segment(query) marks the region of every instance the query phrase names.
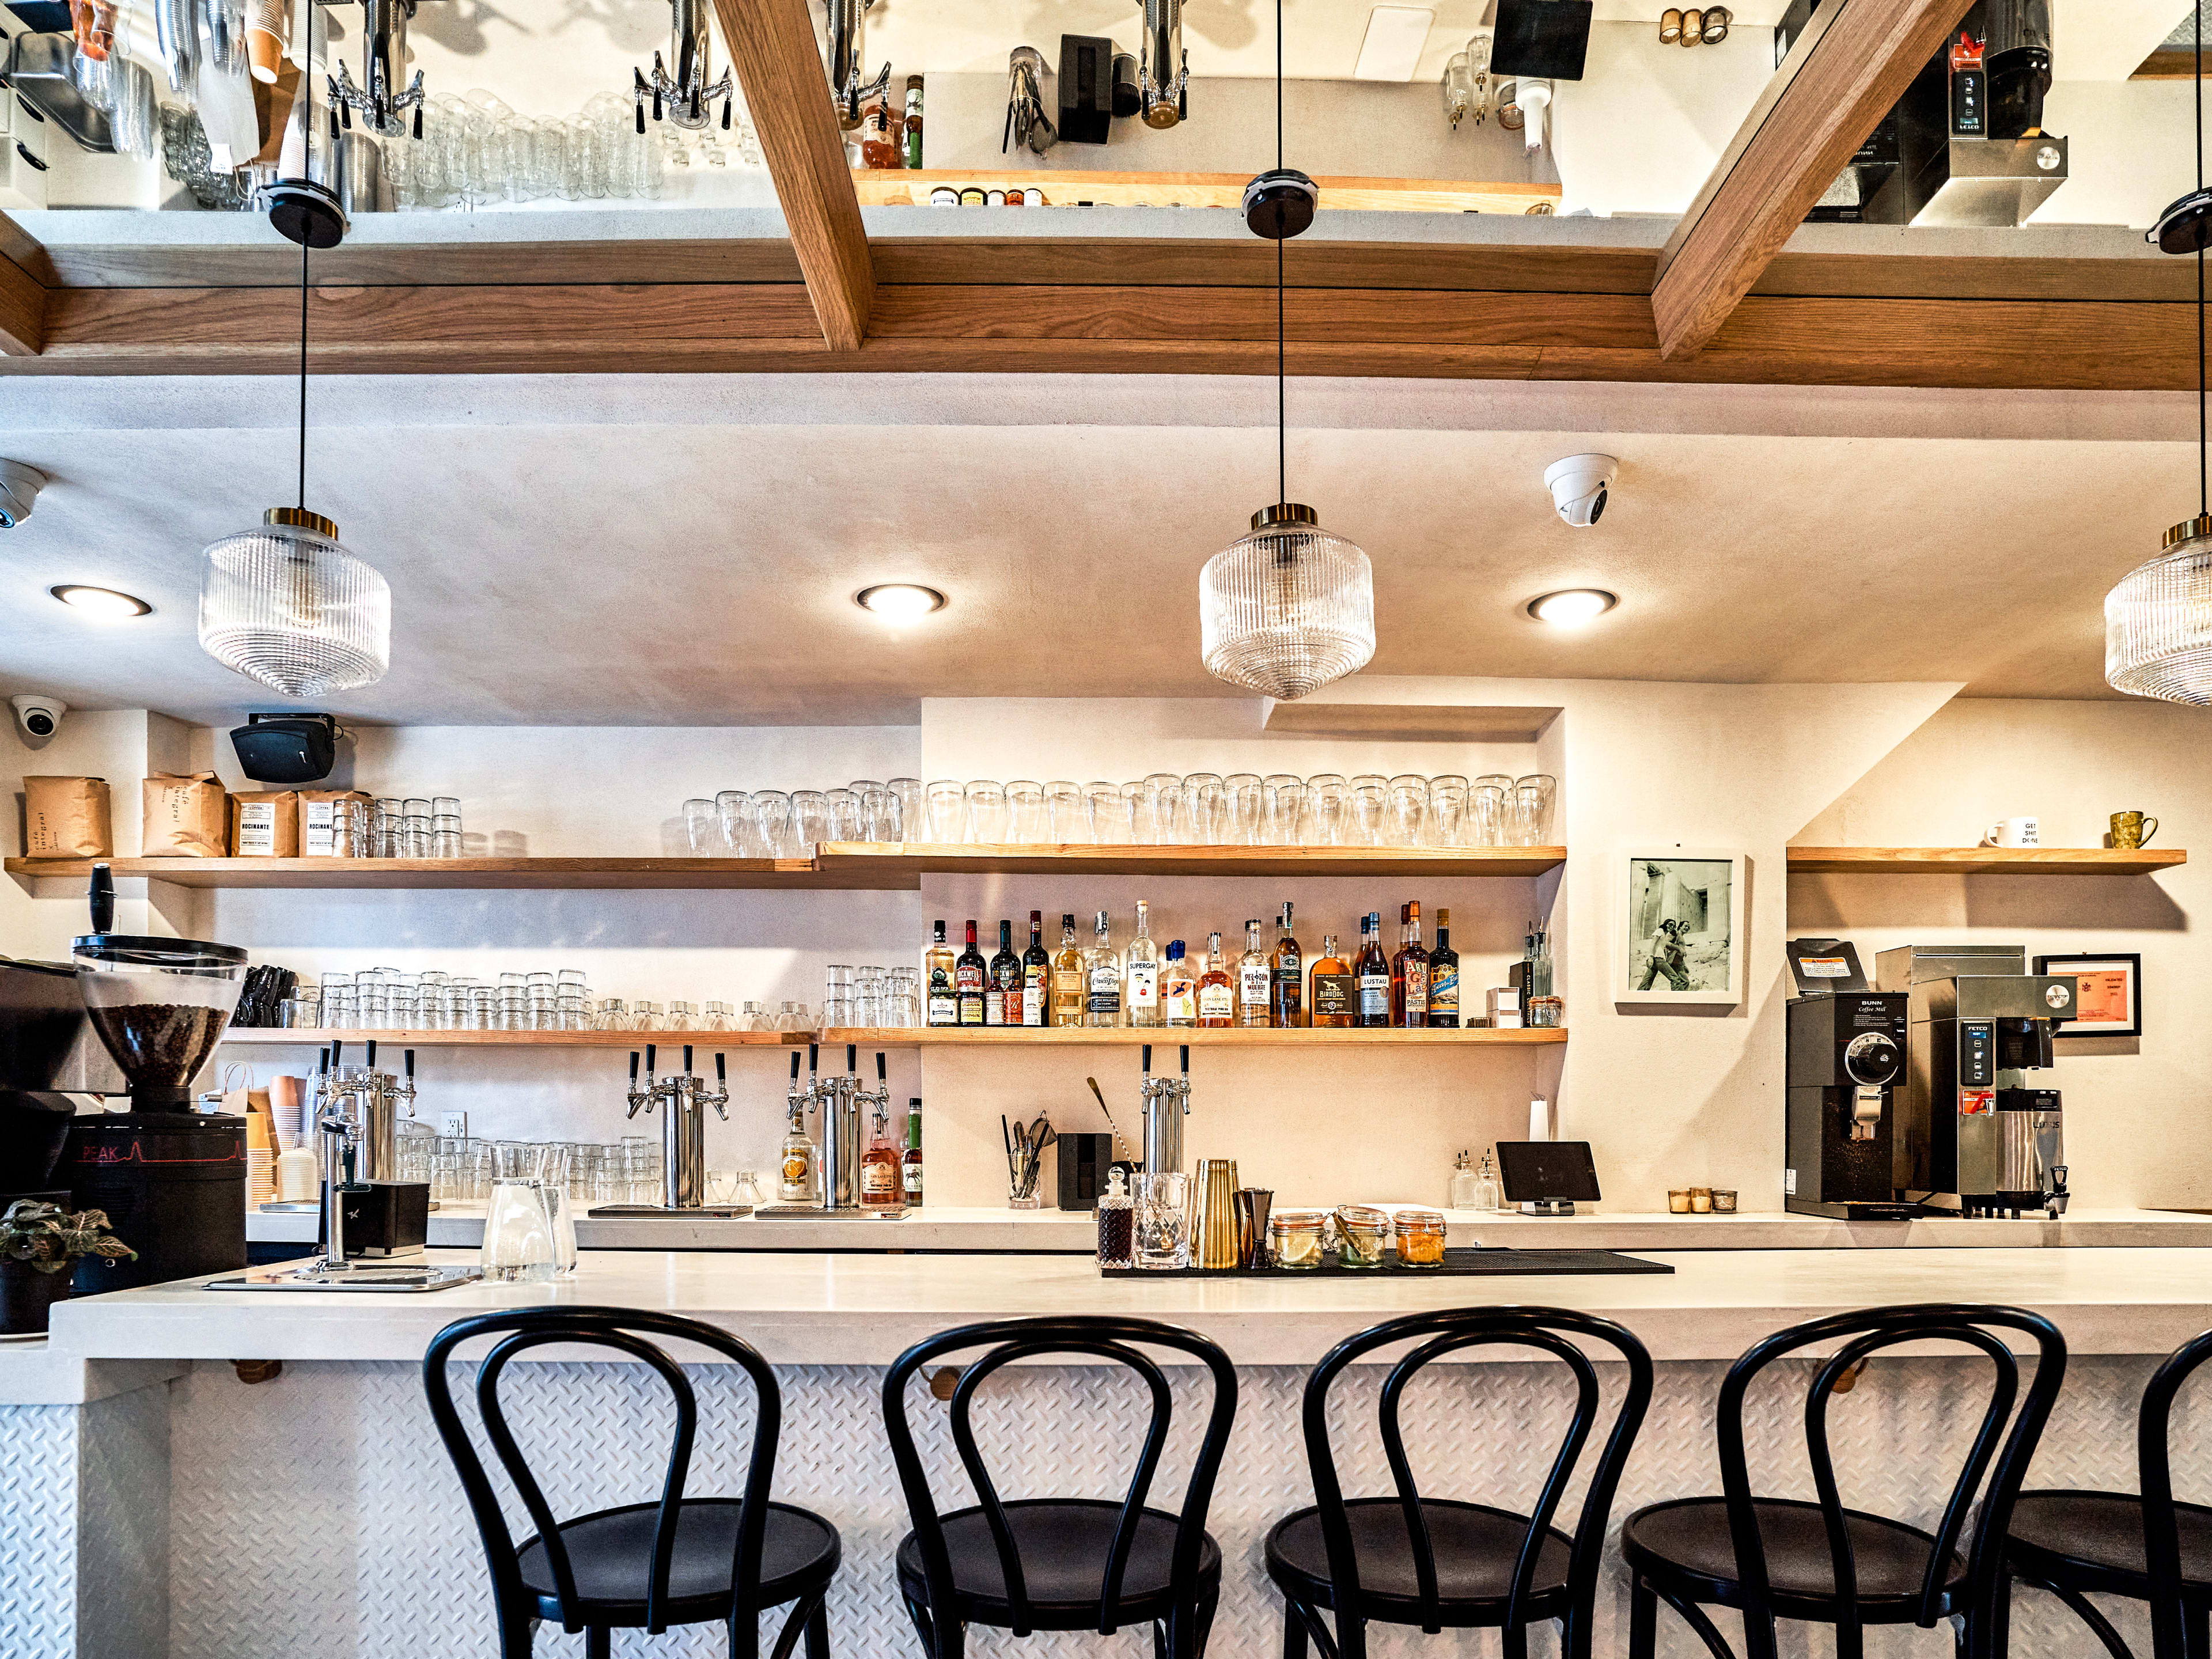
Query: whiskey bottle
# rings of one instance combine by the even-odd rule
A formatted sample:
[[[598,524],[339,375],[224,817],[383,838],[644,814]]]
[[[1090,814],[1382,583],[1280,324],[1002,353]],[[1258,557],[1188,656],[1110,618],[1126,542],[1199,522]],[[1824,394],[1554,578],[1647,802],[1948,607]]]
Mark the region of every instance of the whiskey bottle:
[[[1312,963],[1310,1000],[1312,1026],[1321,1029],[1341,1029],[1353,1025],[1358,997],[1355,981],[1346,961],[1340,956],[1336,935],[1324,934],[1321,955]]]
[[[1460,959],[1449,945],[1449,909],[1441,908],[1437,913],[1437,945],[1430,956],[1427,1024],[1433,1028],[1458,1028],[1462,1023],[1460,1011]]]
[[[954,981],[960,1027],[980,1026],[985,1024],[985,986],[988,969],[985,959],[977,947],[977,922],[970,918],[966,924],[965,948],[955,962]]]
[[[781,1203],[796,1205],[816,1204],[816,1150],[804,1127],[804,1105],[795,1101],[790,1108],[787,1131],[780,1148],[777,1196]]]
[[[1180,939],[1170,941],[1167,947],[1162,1001],[1163,1023],[1171,1027],[1193,1027],[1197,1024],[1198,986],[1197,975],[1187,960],[1185,943]]]
[[[985,993],[985,1024],[989,1026],[1019,1025],[1023,991],[1023,969],[1021,961],[1012,950],[1012,921],[1001,919],[999,947],[990,960]]]
[[[1051,959],[1042,945],[1042,912],[1033,909],[1030,914],[1030,943],[1022,960],[1022,998],[1019,1024],[1029,1028],[1045,1026],[1049,1004]]]
[[[1234,984],[1224,956],[1220,933],[1209,933],[1209,946],[1204,969],[1198,980],[1198,1027],[1217,1029],[1231,1027],[1236,1024]]]
[[[1139,900],[1136,905],[1136,931],[1127,954],[1124,1007],[1128,1026],[1153,1028],[1162,1024],[1160,1007],[1158,948],[1149,936],[1148,902]]]
[[[1292,905],[1287,900],[1282,907],[1279,921],[1279,936],[1272,957],[1272,1023],[1276,1028],[1290,1029],[1304,1025],[1303,955],[1302,947],[1292,933]]]
[[[903,1183],[901,1152],[890,1138],[887,1109],[879,1105],[874,1113],[871,1139],[862,1159],[860,1175],[860,1203],[864,1209],[897,1209],[903,1204]]]
[[[1404,927],[1401,945],[1393,960],[1391,970],[1392,1024],[1398,1028],[1419,1029],[1427,1024],[1430,957],[1422,943],[1419,902],[1413,900],[1404,908]]]
[[[945,922],[940,919],[934,923],[933,939],[926,955],[927,1011],[926,1024],[931,1027],[953,1027],[959,1024],[955,982],[956,958],[946,939]]]
[[[1363,1027],[1387,1027],[1390,1021],[1391,1006],[1389,965],[1380,944],[1380,912],[1371,912],[1362,919],[1362,945],[1354,969],[1358,995],[1357,1024]]]
[[[1077,942],[1073,914],[1063,914],[1060,948],[1053,958],[1050,1023],[1056,1027],[1070,1027],[1084,1025],[1086,998],[1084,958]]]
[[[1270,1008],[1273,969],[1261,944],[1261,921],[1256,918],[1247,921],[1247,947],[1238,963],[1236,1023],[1239,1027],[1266,1028],[1271,1024]]]
[[[910,1208],[921,1206],[923,1200],[924,1183],[921,1142],[921,1099],[910,1097],[908,1117],[908,1141],[902,1164],[902,1184],[905,1203]]]
[[[1084,952],[1083,960],[1086,987],[1084,1024],[1091,1028],[1115,1028],[1121,1024],[1122,982],[1121,958],[1110,945],[1109,913],[1102,909],[1096,913],[1094,944]]]
[[[878,105],[872,107],[866,118],[860,148],[863,167],[870,170],[904,169],[904,159],[890,137],[889,112],[886,106]]]

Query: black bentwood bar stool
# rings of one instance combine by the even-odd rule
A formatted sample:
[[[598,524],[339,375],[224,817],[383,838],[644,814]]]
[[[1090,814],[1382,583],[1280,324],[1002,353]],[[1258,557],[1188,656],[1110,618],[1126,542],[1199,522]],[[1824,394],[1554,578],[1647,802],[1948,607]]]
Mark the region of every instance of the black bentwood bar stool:
[[[1996,1306],[1917,1304],[1839,1315],[1786,1329],[1753,1346],[1729,1370],[1720,1391],[1717,1419],[1724,1497],[1674,1500],[1639,1510],[1625,1522],[1621,1548],[1632,1574],[1630,1659],[1651,1659],[1656,1646],[1657,1601],[1663,1599],[1689,1623],[1717,1659],[1731,1659],[1730,1650],[1703,1607],[1717,1604],[1741,1611],[1750,1659],[1776,1659],[1778,1617],[1835,1626],[1838,1659],[1862,1659],[1864,1626],[1954,1622],[1958,1650],[1970,1659],[1999,1659],[2002,1542],[2022,1478],[2063,1380],[2067,1350],[2058,1330],[2039,1315]],[[1957,1341],[1985,1355],[1993,1371],[1990,1399],[1934,1534],[1903,1522],[1842,1506],[1829,1449],[1827,1414],[1838,1382],[1870,1355],[1897,1344],[1931,1340]],[[1805,1431],[1818,1502],[1753,1497],[1746,1462],[1742,1406],[1747,1390],[1765,1366],[1802,1348],[1832,1342],[1841,1345],[1814,1372],[1806,1400]],[[2023,1400],[2016,1359],[1994,1331],[2021,1332],[2036,1342],[2039,1363]],[[1957,1548],[1978,1492],[1983,1496],[1966,1558]]]
[[[1278,1522],[1265,1542],[1267,1573],[1285,1598],[1284,1659],[1304,1659],[1310,1638],[1328,1659],[1364,1659],[1368,1622],[1415,1626],[1432,1635],[1445,1628],[1499,1626],[1508,1659],[1526,1656],[1528,1625],[1553,1620],[1561,1624],[1564,1659],[1589,1659],[1595,1594],[1613,1498],[1653,1390],[1653,1363],[1640,1340],[1613,1322],[1570,1310],[1507,1307],[1423,1313],[1391,1320],[1340,1342],[1313,1370],[1304,1393],[1304,1429],[1316,1504]],[[1493,1344],[1537,1348],[1563,1360],[1577,1384],[1575,1410],[1531,1516],[1419,1492],[1401,1436],[1400,1409],[1406,1387],[1425,1364],[1460,1350]],[[1341,1492],[1328,1431],[1328,1391],[1344,1369],[1371,1350],[1411,1339],[1419,1342],[1391,1369],[1380,1390],[1380,1431],[1396,1495],[1345,1500]],[[1627,1386],[1598,1458],[1571,1539],[1551,1523],[1599,1415],[1600,1386],[1595,1368],[1573,1338],[1612,1346],[1628,1364]],[[1318,1613],[1334,1610],[1334,1640]]]
[[[1037,1630],[1094,1630],[1110,1636],[1124,1624],[1154,1626],[1154,1652],[1169,1659],[1194,1659],[1203,1652],[1219,1591],[1222,1554],[1204,1524],[1236,1411],[1237,1375],[1223,1349],[1203,1336],[1172,1325],[1137,1318],[1067,1316],[986,1322],[946,1331],[909,1347],[891,1366],[884,1385],[884,1422],[913,1525],[896,1553],[900,1590],[930,1659],[957,1659],[970,1623],[1005,1628],[1018,1638]],[[1151,1419],[1124,1500],[1028,1498],[1002,1503],[987,1471],[974,1435],[970,1411],[979,1385],[1013,1360],[1073,1353],[1111,1360],[1135,1372],[1151,1391]],[[979,1348],[989,1351],[963,1367],[950,1401],[951,1437],[980,1504],[939,1516],[906,1416],[908,1382],[921,1366],[945,1356]],[[1178,1515],[1145,1504],[1173,1418],[1169,1388],[1163,1369],[1137,1345],[1176,1351],[1199,1359],[1212,1373],[1212,1402]]]
[[[2192,1339],[2161,1364],[2146,1388],[2136,1429],[2140,1495],[2081,1490],[2040,1490],[2021,1492],[2014,1510],[2005,1554],[2014,1577],[2057,1595],[2089,1626],[2114,1659],[2133,1659],[2130,1651],[2112,1625],[2085,1599],[2087,1593],[2103,1593],[2150,1603],[2155,1659],[2212,1659],[2212,1508],[2173,1500],[2169,1456],[2169,1424],[2174,1398],[2192,1373],[2212,1358],[2212,1331]]]
[[[423,1375],[431,1413],[465,1492],[491,1567],[503,1659],[526,1659],[532,1652],[534,1620],[557,1620],[567,1632],[584,1631],[591,1659],[605,1659],[613,1628],[640,1628],[657,1635],[671,1626],[726,1620],[732,1659],[750,1659],[757,1653],[760,1612],[793,1603],[774,1650],[775,1659],[787,1659],[804,1630],[810,1659],[828,1659],[823,1597],[842,1557],[838,1532],[818,1515],[769,1500],[780,1427],[780,1392],[772,1367],[748,1344],[715,1328],[672,1315],[622,1308],[532,1308],[478,1316],[447,1326],[427,1349]],[[556,1521],[528,1467],[500,1405],[499,1387],[507,1364],[520,1354],[552,1343],[611,1348],[651,1367],[667,1386],[676,1405],[677,1423],[660,1499]],[[696,1399],[684,1371],[665,1351],[637,1333],[697,1343],[744,1368],[757,1396],[753,1437],[743,1498],[686,1497],[684,1487],[697,1425]],[[460,1344],[486,1335],[501,1338],[479,1364],[475,1390],[486,1435],[538,1531],[517,1547],[482,1460],[453,1402],[447,1364]]]

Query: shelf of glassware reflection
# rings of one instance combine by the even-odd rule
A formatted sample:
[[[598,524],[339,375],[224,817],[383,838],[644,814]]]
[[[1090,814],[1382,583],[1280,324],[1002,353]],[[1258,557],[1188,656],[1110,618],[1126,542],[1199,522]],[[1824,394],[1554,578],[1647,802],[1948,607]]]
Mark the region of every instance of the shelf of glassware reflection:
[[[1793,874],[1930,874],[2042,876],[2140,876],[2185,865],[2186,852],[2175,848],[1878,848],[1792,846],[1787,848],[1787,869]]]
[[[386,1048],[459,1047],[641,1049],[649,1042],[672,1054],[687,1044],[703,1052],[744,1048],[786,1048],[808,1042],[813,1034],[805,1031],[399,1030],[392,1029],[331,1030],[301,1028],[232,1026],[222,1035],[222,1043],[270,1047],[323,1045],[335,1041],[353,1046],[373,1042]]]
[[[1534,1046],[1565,1044],[1567,1028],[1205,1028],[966,1027],[963,1028],[829,1028],[819,1035],[824,1048],[844,1044],[878,1048],[957,1046],[1072,1048],[1151,1044],[1164,1049],[1178,1045],[1272,1048],[1360,1047]]]
[[[929,206],[936,191],[1036,189],[1048,206],[1137,206],[1238,210],[1251,178],[1247,173],[992,169],[960,171],[854,168],[851,175],[861,206]],[[1486,213],[1524,216],[1555,213],[1563,193],[1559,184],[1427,179],[1326,175],[1317,177],[1320,208],[1341,210]]]
[[[1402,848],[823,842],[812,858],[495,858],[434,860],[325,858],[116,858],[106,860],[116,878],[149,878],[193,888],[339,890],[788,889],[914,891],[923,873],[1089,874],[1302,878],[1527,878],[1559,866],[1566,857],[1565,847]],[[9,858],[5,871],[33,896],[80,897],[95,860]]]

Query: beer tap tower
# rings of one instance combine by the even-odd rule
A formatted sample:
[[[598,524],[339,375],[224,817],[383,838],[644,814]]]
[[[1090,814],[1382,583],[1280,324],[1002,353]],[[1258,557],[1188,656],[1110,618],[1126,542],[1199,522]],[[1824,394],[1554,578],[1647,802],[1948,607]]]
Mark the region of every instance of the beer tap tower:
[[[1142,1170],[1149,1175],[1182,1170],[1184,1164],[1183,1131],[1190,1107],[1189,1045],[1181,1045],[1181,1076],[1154,1078],[1152,1070],[1152,1044],[1145,1044],[1142,1049],[1143,1078],[1140,1086]]]
[[[715,1054],[716,1085],[711,1090],[693,1070],[693,1045],[683,1045],[683,1072],[655,1079],[656,1045],[647,1044],[644,1051],[644,1081],[639,1085],[639,1054],[632,1050],[627,1116],[633,1118],[640,1111],[661,1111],[664,1149],[664,1195],[660,1205],[618,1205],[595,1206],[592,1216],[685,1213],[743,1214],[746,1206],[708,1206],[705,1200],[705,1114],[709,1106],[726,1121],[727,1093],[725,1054]]]

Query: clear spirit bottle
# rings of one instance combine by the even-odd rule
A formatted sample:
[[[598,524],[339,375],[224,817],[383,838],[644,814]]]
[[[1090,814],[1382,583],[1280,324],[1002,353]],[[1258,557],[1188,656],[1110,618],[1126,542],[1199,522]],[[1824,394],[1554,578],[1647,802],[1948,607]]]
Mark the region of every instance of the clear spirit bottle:
[[[1184,940],[1174,939],[1167,946],[1162,999],[1164,1024],[1176,1027],[1194,1027],[1198,1022],[1198,977],[1187,958]]]
[[[1158,948],[1149,934],[1148,904],[1144,901],[1137,901],[1135,933],[1127,952],[1124,1006],[1128,1026],[1151,1028],[1164,1024],[1161,1012]]]
[[[1252,918],[1247,922],[1247,947],[1237,966],[1236,1024],[1241,1027],[1266,1028],[1271,1024],[1272,967],[1261,943],[1261,921]]]
[[[1082,955],[1086,988],[1084,1024],[1091,1028],[1119,1027],[1121,1024],[1122,981],[1121,958],[1110,945],[1109,913],[1102,909],[1096,914],[1094,943]]]

